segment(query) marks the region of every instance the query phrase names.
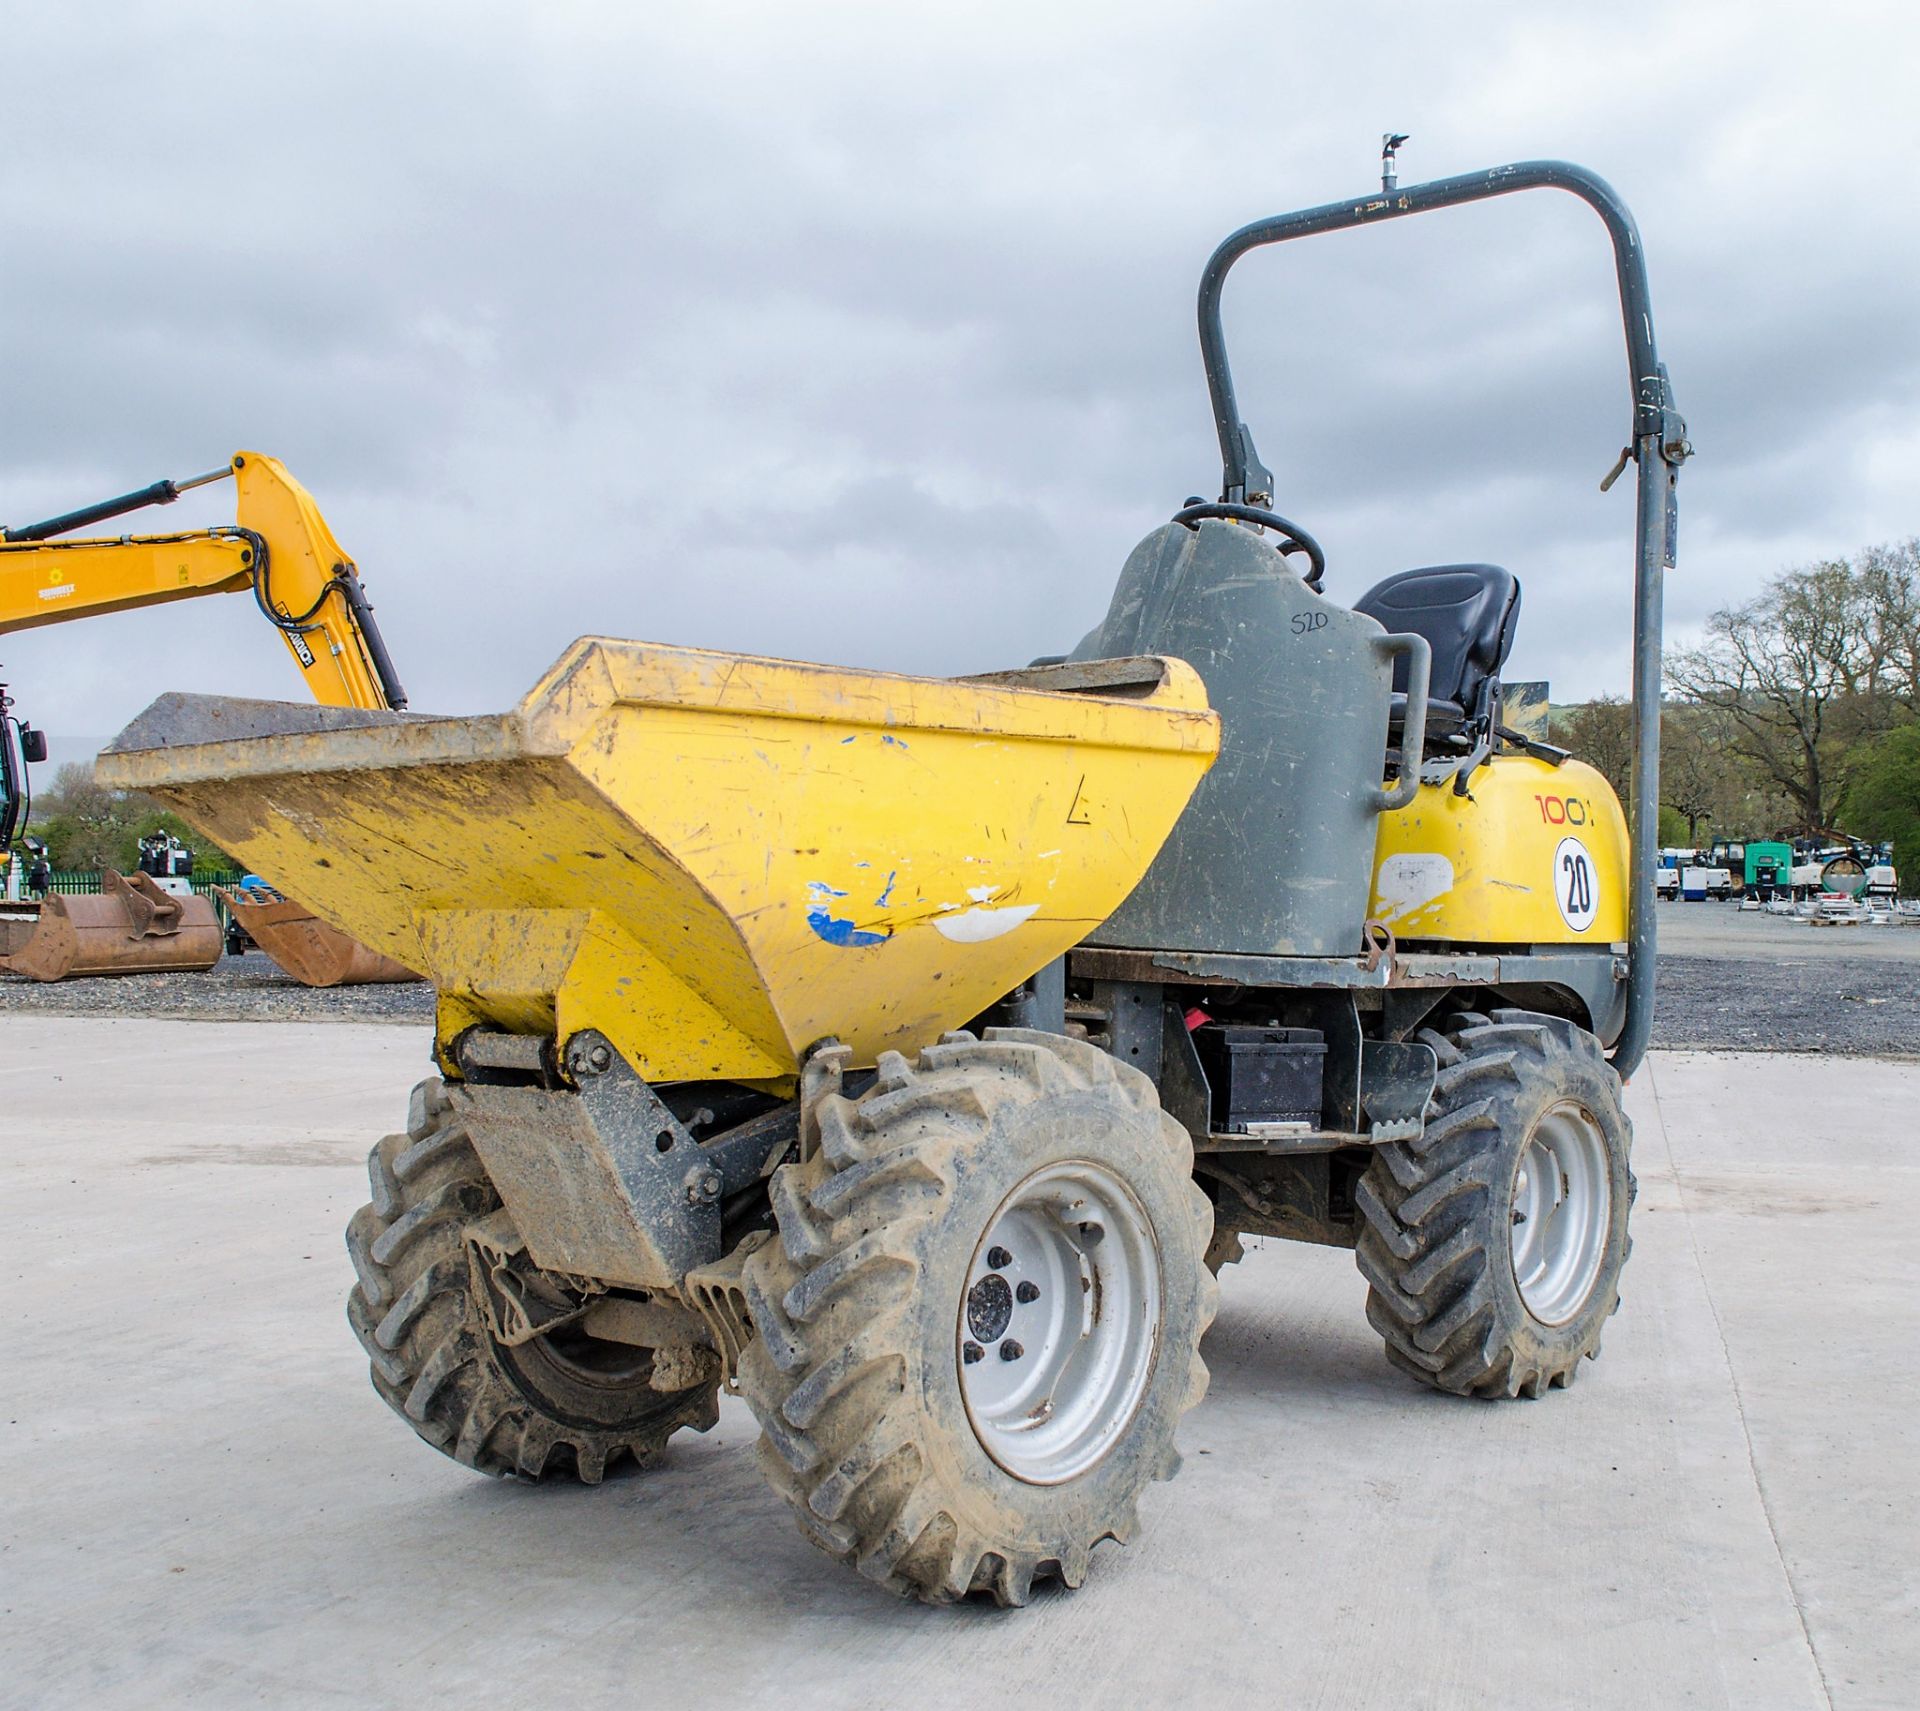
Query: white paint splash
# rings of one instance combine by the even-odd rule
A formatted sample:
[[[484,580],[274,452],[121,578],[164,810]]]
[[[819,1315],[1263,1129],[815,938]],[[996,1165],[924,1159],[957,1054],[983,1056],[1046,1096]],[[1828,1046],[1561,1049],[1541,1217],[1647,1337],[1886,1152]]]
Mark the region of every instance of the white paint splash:
[[[974,900],[974,906],[958,913],[936,918],[933,924],[944,937],[955,943],[979,943],[998,938],[1014,930],[1037,913],[1038,904],[984,907],[996,888],[989,885],[968,888],[968,896]],[[942,907],[954,909],[959,906],[949,904]]]
[[[1437,854],[1394,854],[1381,863],[1375,883],[1379,918],[1389,924],[1446,894],[1454,885],[1454,870],[1447,857]]]

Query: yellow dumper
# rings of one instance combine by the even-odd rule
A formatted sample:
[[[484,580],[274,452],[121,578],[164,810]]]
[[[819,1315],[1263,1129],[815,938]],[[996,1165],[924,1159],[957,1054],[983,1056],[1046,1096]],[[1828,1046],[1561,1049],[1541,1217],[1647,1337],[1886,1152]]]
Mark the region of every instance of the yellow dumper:
[[[1245,1232],[1353,1249],[1387,1359],[1416,1382],[1462,1396],[1535,1399],[1574,1380],[1617,1307],[1634,1190],[1622,1093],[1651,1029],[1662,565],[1672,563],[1676,475],[1690,448],[1656,349],[1638,234],[1608,187],[1566,162],[1532,162],[1276,217],[1229,236],[1203,273],[1198,322],[1223,465],[1219,501],[1188,501],[1128,555],[1104,620],[1057,664],[951,682],[595,639],[580,642],[510,714],[458,719],[184,699],[156,705],[100,762],[103,782],[150,791],[333,926],[435,981],[439,1070],[369,1161],[371,1196],[347,1231],[358,1279],[348,1309],[380,1392],[426,1441],[485,1473],[591,1480],[714,1421],[723,1384],[752,1405],[765,1473],[819,1547],[897,1593],[1022,1603],[1036,1578],[1079,1584],[1095,1545],[1133,1536],[1141,1492],[1176,1469],[1175,1428],[1207,1384],[1199,1344]],[[1612,235],[1627,339],[1636,485],[1635,808],[1631,825],[1604,777],[1507,722],[1502,677],[1520,615],[1520,578],[1495,564],[1426,565],[1341,589],[1313,535],[1281,513],[1231,384],[1220,303],[1235,258],[1292,239],[1537,188],[1582,196]]]

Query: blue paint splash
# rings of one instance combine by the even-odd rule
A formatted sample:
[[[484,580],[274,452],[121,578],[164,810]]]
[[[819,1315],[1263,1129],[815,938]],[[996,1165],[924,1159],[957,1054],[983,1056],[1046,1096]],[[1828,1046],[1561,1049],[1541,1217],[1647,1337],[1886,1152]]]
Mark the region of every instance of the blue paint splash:
[[[839,947],[858,948],[884,943],[891,936],[887,931],[875,932],[858,928],[851,920],[834,915],[829,900],[845,897],[848,893],[818,881],[808,882],[812,901],[807,911],[808,925],[825,942]]]
[[[909,748],[909,744],[903,740],[896,737],[889,733],[882,733],[882,745],[898,746],[904,750]]]
[[[897,869],[888,874],[884,888],[875,901],[875,906],[884,908],[888,905],[897,877]]]

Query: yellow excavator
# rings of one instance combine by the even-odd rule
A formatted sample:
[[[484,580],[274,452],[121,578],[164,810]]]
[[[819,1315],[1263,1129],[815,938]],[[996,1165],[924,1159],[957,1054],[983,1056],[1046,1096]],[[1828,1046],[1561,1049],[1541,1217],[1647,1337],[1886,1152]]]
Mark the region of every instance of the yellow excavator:
[[[311,496],[276,458],[240,451],[220,470],[183,480],[167,480],[39,522],[0,530],[0,634],[212,594],[246,592],[279,633],[315,700],[326,707],[399,712],[407,701],[358,574]],[[109,874],[99,896],[51,896],[43,903],[10,899],[0,910],[0,969],[48,981],[84,974],[200,970],[218,960],[225,933],[212,902],[175,894],[147,874]],[[223,896],[232,921],[295,977],[316,985],[419,978],[403,966],[372,954],[288,900],[259,901],[235,891]],[[237,489],[235,524],[145,536],[75,535],[122,515],[174,502],[185,492],[230,478]],[[0,851],[26,828],[28,765],[46,757],[45,735],[11,717],[0,713]]]

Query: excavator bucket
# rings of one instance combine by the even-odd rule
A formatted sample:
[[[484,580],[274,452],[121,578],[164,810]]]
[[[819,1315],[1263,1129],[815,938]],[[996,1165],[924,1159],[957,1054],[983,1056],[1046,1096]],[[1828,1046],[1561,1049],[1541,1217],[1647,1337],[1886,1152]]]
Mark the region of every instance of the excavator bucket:
[[[1102,660],[952,682],[592,638],[576,644],[511,713],[452,720],[174,695],[154,704],[98,761],[107,786],[148,791],[323,920],[435,981],[442,1056],[467,1027],[565,1039],[594,1027],[649,1081],[721,1078],[786,1085],[809,1047],[831,1035],[869,1065],[887,1049],[914,1050],[969,1020],[1087,935],[1138,882],[1218,750],[1219,728],[1197,674],[1174,659]]]
[[[0,971],[6,971],[12,955],[29,941],[39,924],[41,906],[38,902],[8,900],[0,903]]]
[[[212,968],[222,953],[223,934],[213,905],[203,897],[171,895],[146,874],[125,876],[108,869],[100,894],[49,896],[39,908],[37,922],[8,919],[0,945],[6,950],[0,969],[48,983],[79,976],[172,972],[200,972]]]
[[[214,887],[230,916],[278,967],[306,986],[315,987],[419,981],[424,977],[393,958],[376,952],[314,915],[306,906],[291,899],[258,900],[241,888]]]

